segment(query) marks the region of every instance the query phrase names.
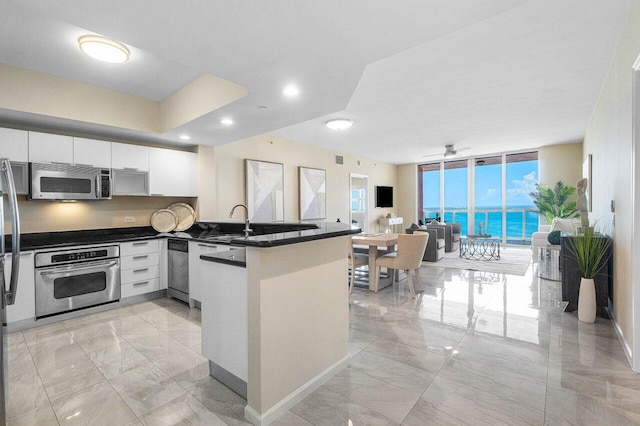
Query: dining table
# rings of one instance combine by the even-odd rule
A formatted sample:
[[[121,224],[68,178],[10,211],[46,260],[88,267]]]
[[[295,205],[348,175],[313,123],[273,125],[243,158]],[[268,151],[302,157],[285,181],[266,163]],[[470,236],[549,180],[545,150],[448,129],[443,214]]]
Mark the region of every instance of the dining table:
[[[376,291],[387,286],[392,284],[393,279],[389,279],[381,288],[376,284],[381,284],[376,261],[377,257],[395,251],[395,247],[398,242],[398,234],[392,233],[363,233],[352,236],[352,241],[353,245],[368,246],[368,252],[369,258],[368,262],[369,274],[369,290]]]

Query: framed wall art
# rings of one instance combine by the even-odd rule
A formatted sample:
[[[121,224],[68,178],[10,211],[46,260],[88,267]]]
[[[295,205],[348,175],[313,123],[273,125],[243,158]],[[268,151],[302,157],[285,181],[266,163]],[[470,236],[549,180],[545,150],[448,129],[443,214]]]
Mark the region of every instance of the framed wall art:
[[[282,163],[277,163],[246,159],[245,162],[246,184],[246,199],[249,217],[249,220],[256,222],[280,222],[284,221],[284,168]]]
[[[326,219],[326,171],[322,169],[309,168],[305,167],[299,167],[299,210],[300,220],[309,220]]]

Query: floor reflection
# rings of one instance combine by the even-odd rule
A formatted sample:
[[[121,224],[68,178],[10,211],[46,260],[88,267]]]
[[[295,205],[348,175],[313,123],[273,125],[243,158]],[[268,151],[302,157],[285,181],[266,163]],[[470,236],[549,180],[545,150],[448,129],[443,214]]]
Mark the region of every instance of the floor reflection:
[[[421,269],[424,287],[415,299],[411,300],[405,279],[375,294],[359,287],[351,296],[350,317],[352,363],[324,386],[293,408],[289,414],[314,424],[397,424],[415,425],[436,424],[573,424],[577,425],[640,424],[640,382],[630,369],[610,321],[599,318],[595,324],[579,323],[575,314],[563,312],[565,305],[561,300],[561,283],[540,279],[533,274],[534,265],[530,265],[524,276],[445,268],[429,263]]]

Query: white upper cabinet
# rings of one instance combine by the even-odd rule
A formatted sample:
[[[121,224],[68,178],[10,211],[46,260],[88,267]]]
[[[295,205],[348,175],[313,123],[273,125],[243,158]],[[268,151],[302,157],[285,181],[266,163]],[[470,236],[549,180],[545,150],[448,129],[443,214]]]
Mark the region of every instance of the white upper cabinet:
[[[2,128],[0,128],[0,158],[8,158],[12,161],[19,162],[28,162],[28,132],[21,130]]]
[[[189,157],[190,187],[190,193],[185,195],[193,197],[198,197],[198,154],[194,153],[187,153]]]
[[[197,154],[188,152],[157,148],[150,148],[150,169],[149,178],[150,194],[153,196],[197,196]]]
[[[111,168],[111,142],[74,137],[74,143],[73,147],[74,155],[74,164],[81,166],[89,166],[101,168]]]
[[[29,132],[29,162],[52,163],[73,164],[73,137],[69,136],[51,134],[35,132]]]
[[[149,171],[149,147],[119,143],[114,142],[111,146],[112,160],[112,168],[117,169],[125,169],[141,171]]]

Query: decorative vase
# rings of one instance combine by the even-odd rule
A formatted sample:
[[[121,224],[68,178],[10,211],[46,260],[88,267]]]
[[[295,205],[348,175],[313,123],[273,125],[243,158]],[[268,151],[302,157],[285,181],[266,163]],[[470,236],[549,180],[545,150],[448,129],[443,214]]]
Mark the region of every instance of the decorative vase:
[[[596,295],[594,279],[581,278],[578,301],[578,319],[583,322],[588,323],[594,323],[596,316]]]

